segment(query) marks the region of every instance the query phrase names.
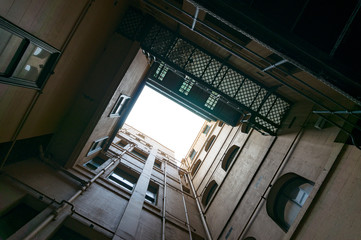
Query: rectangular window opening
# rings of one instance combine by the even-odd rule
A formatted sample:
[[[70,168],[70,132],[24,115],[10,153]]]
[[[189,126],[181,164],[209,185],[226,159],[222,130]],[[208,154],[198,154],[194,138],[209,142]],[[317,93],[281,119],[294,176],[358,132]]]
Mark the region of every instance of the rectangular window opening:
[[[119,166],[113,171],[108,178],[112,181],[118,184],[124,188],[130,190],[128,191],[133,191],[134,188],[138,180],[139,176],[137,173],[121,165],[117,165]]]

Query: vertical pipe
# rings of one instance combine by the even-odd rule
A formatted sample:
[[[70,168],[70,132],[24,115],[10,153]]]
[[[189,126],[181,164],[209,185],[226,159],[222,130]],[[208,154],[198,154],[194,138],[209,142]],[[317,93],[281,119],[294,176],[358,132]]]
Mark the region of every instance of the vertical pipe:
[[[208,240],[212,240],[212,238],[208,227],[202,211],[199,201],[198,197],[195,190],[192,182],[190,178],[188,173],[185,173],[186,177],[187,177],[188,181],[190,184],[192,191],[193,194],[196,201],[197,206],[201,219],[203,226],[207,236]]]
[[[23,239],[25,240],[30,240],[53,220],[54,220],[57,215],[67,206],[66,203],[64,203],[56,210],[43,221],[31,232]],[[112,160],[109,164],[96,175],[91,179],[88,182],[86,186],[79,190],[71,197],[69,199],[67,202],[70,203],[72,202],[79,196],[89,188],[92,183],[96,181],[104,172],[117,162],[120,158],[125,152],[125,151],[120,154],[119,158],[116,158]]]
[[[188,213],[185,200],[183,191],[182,186],[181,178],[180,177],[179,173],[178,171],[178,176],[180,187],[181,192],[182,196],[182,197],[185,213],[187,226],[189,234],[189,239],[192,240],[192,236],[189,222]]]
[[[167,185],[167,161],[164,161],[164,183],[163,200],[163,204],[162,221],[162,240],[165,240],[165,235],[166,213],[166,197],[167,189],[166,191]]]

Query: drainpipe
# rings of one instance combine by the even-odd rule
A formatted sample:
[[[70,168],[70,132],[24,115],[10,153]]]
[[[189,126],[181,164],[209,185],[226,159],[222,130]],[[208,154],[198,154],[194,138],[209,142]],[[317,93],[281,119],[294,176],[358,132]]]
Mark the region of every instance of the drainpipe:
[[[165,240],[165,227],[166,221],[165,223],[166,217],[166,197],[167,179],[167,161],[165,161],[164,164],[164,183],[163,200],[163,204],[162,221],[162,240]]]
[[[59,213],[64,209],[65,209],[66,205],[67,204],[72,206],[72,202],[79,196],[89,188],[93,182],[94,182],[108,169],[118,161],[125,152],[125,151],[120,154],[119,158],[114,159],[103,169],[100,172],[87,182],[87,184],[78,191],[70,198],[66,201],[61,201],[64,203],[56,210],[34,229],[28,236],[23,239],[25,240],[30,240],[53,220],[54,220]]]
[[[188,213],[185,200],[183,191],[182,186],[182,184],[181,179],[179,173],[178,176],[180,187],[181,192],[182,196],[182,197],[185,213],[187,226],[189,234],[189,239],[192,240],[192,236],[189,222]]]
[[[197,206],[201,219],[203,226],[207,236],[208,240],[212,240],[212,238],[208,227],[202,211],[199,201],[198,197],[195,190],[192,182],[190,178],[188,173],[185,173],[186,177],[187,177],[188,181],[190,184],[192,191],[193,194],[196,201]]]

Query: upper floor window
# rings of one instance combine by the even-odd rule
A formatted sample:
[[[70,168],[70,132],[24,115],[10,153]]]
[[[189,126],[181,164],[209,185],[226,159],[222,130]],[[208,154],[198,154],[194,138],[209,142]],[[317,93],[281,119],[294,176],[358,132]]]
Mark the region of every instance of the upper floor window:
[[[149,183],[149,185],[146,193],[145,200],[146,201],[150,203],[155,205],[157,203],[158,187],[158,186],[154,185],[156,184]]]
[[[212,91],[212,92],[206,101],[205,105],[203,105],[211,110],[213,110],[217,103],[219,99],[220,95],[215,92]]]
[[[266,206],[268,215],[285,231],[287,231],[294,221],[305,202],[309,195],[313,187],[313,183],[310,181],[296,174],[292,173],[287,173],[279,178],[272,187],[268,197]]]
[[[95,170],[105,162],[107,160],[105,160],[98,156],[96,156],[96,157],[90,160],[85,164],[84,165],[90,169],[93,170]]]
[[[202,132],[203,134],[207,134],[209,131],[211,127],[207,124],[204,128]]]
[[[105,145],[108,138],[109,137],[105,137],[100,139],[99,139],[93,142],[93,144],[92,144],[90,149],[87,155],[88,156],[89,156],[101,150]]]
[[[14,25],[2,18],[0,18],[0,82],[2,83],[37,89],[41,89],[52,72],[56,62],[60,54],[58,50]]]
[[[196,175],[195,174],[200,166],[201,162],[200,158],[193,166],[191,173],[192,175]]]
[[[227,152],[222,161],[222,168],[226,171],[227,171],[234,158],[235,158],[237,153],[239,149],[239,147],[235,145],[233,145]]]
[[[208,185],[205,190],[203,194],[202,201],[203,206],[206,207],[209,203],[215,192],[218,186],[218,185],[215,180],[212,180]]]
[[[133,190],[136,184],[139,177],[139,174],[136,173],[127,169],[125,169],[120,165],[119,165],[109,177],[109,179],[120,185],[125,188],[131,191]]]
[[[179,92],[184,93],[182,94],[188,95],[193,86],[195,82],[196,81],[192,79],[187,76],[186,76],[184,81],[179,90]]]
[[[118,145],[124,148],[124,147],[128,145],[128,142],[126,140],[122,139],[121,138],[119,142],[117,142]]]
[[[156,159],[154,163],[154,167],[159,168],[157,169],[161,169],[162,162],[160,160]]]
[[[192,150],[189,156],[191,160],[193,160],[197,152],[193,149]]]
[[[131,152],[141,158],[145,160],[147,160],[148,156],[148,154],[139,149],[135,148],[131,151]]]
[[[215,140],[216,136],[214,135],[212,135],[208,141],[205,147],[205,151],[208,151],[212,145]]]
[[[121,114],[126,105],[130,98],[131,97],[129,97],[125,95],[121,95],[116,102],[109,116],[112,117],[119,117]]]

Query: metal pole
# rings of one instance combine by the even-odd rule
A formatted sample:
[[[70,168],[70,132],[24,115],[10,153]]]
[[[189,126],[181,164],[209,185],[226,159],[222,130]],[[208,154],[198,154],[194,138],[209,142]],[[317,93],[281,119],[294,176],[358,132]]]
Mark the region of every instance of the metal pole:
[[[165,233],[166,215],[166,197],[167,189],[166,191],[167,185],[167,161],[164,161],[164,180],[163,203],[162,221],[162,240],[165,240]]]
[[[190,178],[188,173],[185,173],[186,176],[191,187],[197,206],[201,219],[203,226],[207,236],[208,240],[212,240],[212,238],[207,224],[202,211],[199,201],[198,197],[195,190],[192,182]]]
[[[188,215],[188,213],[185,200],[183,191],[182,186],[182,184],[181,179],[179,174],[178,176],[180,187],[180,189],[182,197],[185,213],[186,218],[186,222],[189,234],[189,239],[192,240],[192,233],[190,227]]]
[[[125,152],[125,151],[120,154],[119,158],[114,159],[103,169],[96,175],[91,179],[88,182],[85,186],[74,194],[69,200],[64,203],[56,210],[43,221],[30,233],[23,239],[25,240],[29,240],[33,238],[37,234],[53,220],[54,220],[57,215],[66,207],[66,203],[70,203],[72,202],[79,196],[88,189],[93,182],[98,178],[108,169],[117,162],[120,158]]]

